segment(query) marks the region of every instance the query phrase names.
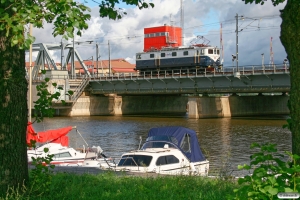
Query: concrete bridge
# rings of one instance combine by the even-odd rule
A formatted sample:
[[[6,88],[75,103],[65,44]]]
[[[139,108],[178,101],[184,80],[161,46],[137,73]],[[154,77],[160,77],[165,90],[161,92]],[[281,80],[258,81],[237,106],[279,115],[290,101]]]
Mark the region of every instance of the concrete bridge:
[[[87,77],[76,77],[76,79],[70,79],[66,71],[64,76],[51,72],[47,76],[64,88],[75,91],[73,96],[69,98],[62,93],[62,98],[68,102],[67,105],[62,105],[59,101],[53,103],[57,115],[68,116],[99,115],[178,115],[183,116],[188,115],[189,118],[237,117],[247,116],[276,115],[288,115],[289,111],[287,107],[287,102],[289,98],[288,94],[290,87],[290,78],[288,69],[283,66],[271,69],[250,67],[252,68],[243,69],[238,73],[232,69],[220,72],[206,72],[192,73],[184,72],[177,74],[173,73],[147,74],[120,74],[112,76]],[[50,91],[55,92],[54,88],[49,88]]]
[[[96,75],[87,73],[85,76],[74,74],[74,68],[71,74],[64,67],[59,70],[54,67],[44,75],[38,75],[39,69],[45,69],[44,59],[52,60],[49,56],[43,57],[44,54],[48,55],[46,50],[51,46],[43,45],[39,45],[40,56],[33,71],[33,101],[37,99],[36,95],[35,86],[46,77],[50,78],[51,82],[55,82],[64,89],[61,93],[61,99],[52,103],[57,115],[73,116],[86,115],[187,115],[192,118],[227,117],[269,115],[286,115],[290,113],[287,107],[288,95],[286,95],[290,90],[290,79],[288,65],[254,66],[240,66],[238,71],[234,68],[227,67],[219,71],[209,71],[197,69],[192,71],[186,70],[152,72],[147,74],[131,73],[112,74],[108,76],[100,73]],[[50,83],[48,89],[51,93],[58,91]],[[69,90],[75,91],[71,97],[67,96],[65,92]],[[60,100],[65,100],[67,104],[63,105]],[[69,52],[67,57],[69,60],[72,54]],[[70,51],[76,52],[69,45]],[[83,69],[88,72],[87,68],[83,65]],[[77,59],[81,60],[79,54]]]

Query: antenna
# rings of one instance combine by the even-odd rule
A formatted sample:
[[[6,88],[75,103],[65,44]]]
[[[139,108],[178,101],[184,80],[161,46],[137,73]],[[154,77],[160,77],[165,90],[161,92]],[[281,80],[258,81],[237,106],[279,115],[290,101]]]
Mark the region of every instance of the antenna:
[[[172,34],[170,34],[169,46],[172,46],[172,44],[176,44],[177,43],[175,30],[173,22],[175,21],[172,21],[172,14],[170,14],[170,20],[171,30]]]
[[[182,44],[180,45],[184,46],[184,9],[183,0],[180,0],[181,6],[180,4],[181,8],[181,22],[182,36],[181,34],[182,42],[181,40]]]

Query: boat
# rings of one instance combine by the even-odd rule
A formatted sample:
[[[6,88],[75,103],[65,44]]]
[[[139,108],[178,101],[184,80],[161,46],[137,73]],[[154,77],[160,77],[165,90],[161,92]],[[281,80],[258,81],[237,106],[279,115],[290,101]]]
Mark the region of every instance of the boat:
[[[41,132],[35,132],[33,128],[31,123],[29,121],[27,128],[27,135],[26,140],[29,147],[27,151],[28,160],[28,164],[33,164],[33,160],[39,157],[44,158],[49,155],[53,155],[52,162],[51,160],[50,164],[58,166],[81,166],[85,160],[92,160],[97,159],[100,163],[101,157],[105,156],[100,146],[96,146],[90,147],[79,132],[76,127],[69,126],[57,129],[49,130]],[[67,134],[74,129],[81,137],[87,146],[83,145],[82,149],[76,149],[69,147],[68,138]],[[40,144],[38,147],[32,147],[33,141]],[[46,147],[48,150],[46,153],[44,150]],[[103,157],[102,159],[104,163],[105,162]]]
[[[119,171],[143,173],[152,173],[172,175],[184,175],[207,176],[209,169],[209,162],[203,154],[200,148],[197,136],[195,131],[184,127],[174,126],[170,126],[168,127],[163,127],[153,128],[149,130],[147,139],[146,140],[142,147],[137,150],[131,151],[122,155],[118,163],[114,166],[110,164],[108,165],[107,169],[111,169],[115,171]]]

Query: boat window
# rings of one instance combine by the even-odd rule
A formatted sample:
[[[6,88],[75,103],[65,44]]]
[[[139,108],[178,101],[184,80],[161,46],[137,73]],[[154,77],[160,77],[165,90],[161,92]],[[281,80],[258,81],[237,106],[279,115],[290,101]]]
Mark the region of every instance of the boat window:
[[[188,51],[184,51],[183,54],[184,55],[188,55]]]
[[[64,153],[54,154],[54,157],[52,158],[62,158],[71,157],[71,154],[68,152],[62,152]]]
[[[180,146],[183,151],[186,152],[191,152],[190,145],[190,135],[189,134],[185,134],[185,135]]]
[[[166,142],[161,141],[159,142],[147,142],[143,145],[141,149],[144,150],[148,148],[164,148],[165,144],[168,144],[169,146],[169,148],[176,148],[173,144]]]
[[[162,156],[157,159],[156,164],[158,166],[169,164],[179,163],[179,159],[177,158],[173,155],[170,155],[166,156]]]
[[[208,49],[208,54],[213,54],[213,49]]]
[[[161,57],[165,57],[165,53],[161,53]]]
[[[140,155],[126,155],[122,157],[118,164],[118,166],[139,166],[146,167],[150,165],[152,158],[152,156]]]
[[[150,54],[150,58],[154,58],[154,54]]]
[[[172,52],[172,56],[177,56],[177,52]]]
[[[219,50],[218,48],[217,52],[218,56],[220,54]]]
[[[163,135],[159,135],[157,136],[151,136],[146,139],[146,143],[148,141],[168,141],[173,143],[177,145],[178,145],[178,142],[176,138],[171,136]]]

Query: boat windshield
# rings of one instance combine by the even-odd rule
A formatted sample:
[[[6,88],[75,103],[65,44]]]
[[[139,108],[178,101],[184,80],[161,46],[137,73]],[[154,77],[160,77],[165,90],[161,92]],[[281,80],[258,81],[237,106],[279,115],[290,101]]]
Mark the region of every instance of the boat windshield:
[[[169,149],[170,148],[177,148],[176,146],[168,142],[160,141],[150,141],[152,142],[148,142],[144,143],[141,149],[142,150],[144,150],[148,148],[164,148],[167,143]]]
[[[123,156],[118,164],[118,166],[138,166],[147,167],[149,166],[152,159],[152,156],[140,155],[127,155]]]
[[[173,143],[177,145],[178,145],[178,142],[176,138],[171,136],[163,135],[159,135],[157,136],[151,136],[146,139],[146,142],[151,141],[168,141]]]

